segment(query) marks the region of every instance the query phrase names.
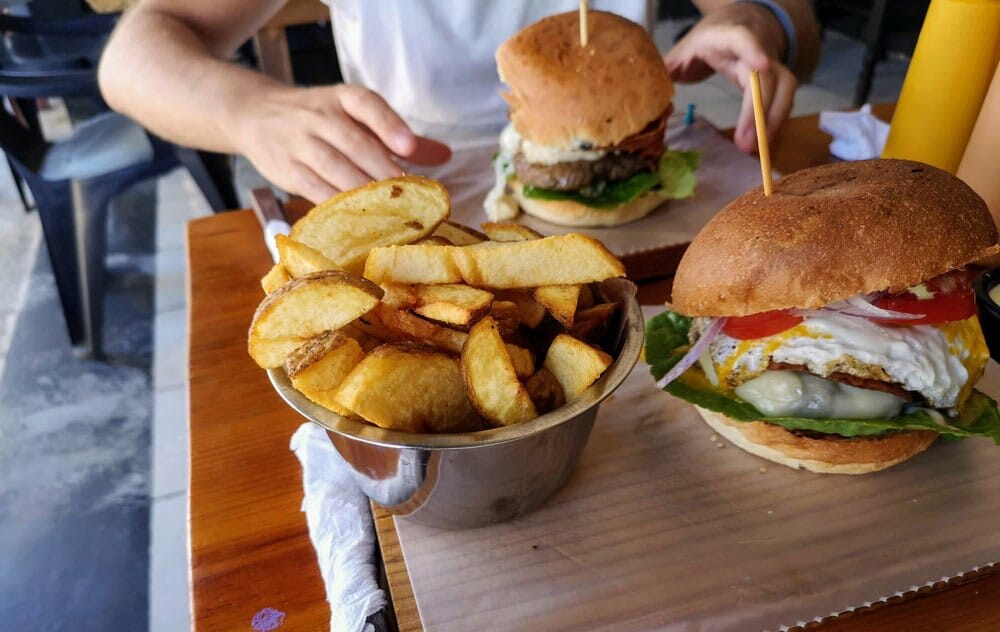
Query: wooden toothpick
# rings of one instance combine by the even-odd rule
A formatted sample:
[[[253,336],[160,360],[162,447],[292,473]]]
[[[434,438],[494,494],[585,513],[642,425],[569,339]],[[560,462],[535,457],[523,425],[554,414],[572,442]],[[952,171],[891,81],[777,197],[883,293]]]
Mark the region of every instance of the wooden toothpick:
[[[763,186],[765,196],[771,195],[773,191],[768,141],[766,131],[766,122],[763,107],[759,75],[757,70],[751,70],[750,81],[757,138]]]
[[[580,24],[580,41],[581,47],[587,47],[589,39],[588,32],[588,5],[587,0],[580,0],[579,6]]]

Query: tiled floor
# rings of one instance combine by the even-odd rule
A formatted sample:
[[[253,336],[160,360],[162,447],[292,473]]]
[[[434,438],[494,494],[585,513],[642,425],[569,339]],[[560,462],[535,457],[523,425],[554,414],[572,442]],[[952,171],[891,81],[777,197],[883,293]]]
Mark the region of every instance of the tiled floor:
[[[156,222],[154,255],[126,257],[119,263],[155,271],[151,381],[125,367],[115,367],[117,383],[127,393],[151,393],[153,413],[151,463],[133,460],[121,466],[119,479],[108,494],[137,494],[139,510],[146,501],[152,506],[149,522],[148,629],[171,632],[189,627],[186,532],[186,493],[188,484],[186,375],[187,327],[185,284],[184,224],[187,220],[209,214],[209,209],[186,172],[178,170],[159,180],[156,192]],[[37,221],[17,210],[17,202],[5,171],[0,170],[0,264],[12,281],[0,285],[0,375],[4,375],[4,361],[24,361],[10,352],[15,322],[30,309],[56,310],[52,292],[47,295],[36,288],[38,273],[31,277],[32,264],[39,240]],[[862,55],[861,45],[830,32],[824,44],[824,56],[811,84],[800,87],[793,112],[798,114],[848,106]],[[693,102],[699,113],[721,128],[734,125],[739,110],[741,94],[723,79],[714,78],[701,84],[678,86],[674,104],[680,109]],[[895,99],[906,68],[906,60],[891,60],[879,65],[870,101],[876,102]],[[121,406],[128,406],[127,398],[118,392],[90,409],[88,417],[104,415],[114,417]],[[664,24],[657,29],[656,38],[662,48],[668,48],[678,25]],[[255,179],[251,169],[239,169],[238,182],[243,194]],[[122,422],[129,431],[119,434],[127,439],[143,432],[143,426]],[[2,571],[6,560],[0,555],[0,578],[12,575]],[[49,423],[57,426],[64,417],[49,417]],[[5,412],[0,408],[0,433]],[[148,487],[144,477],[152,472]],[[120,331],[131,331],[127,322]],[[137,472],[136,467],[146,467],[145,473]],[[24,291],[31,279],[31,291]],[[60,361],[55,354],[48,361]],[[4,458],[0,449],[0,469]]]

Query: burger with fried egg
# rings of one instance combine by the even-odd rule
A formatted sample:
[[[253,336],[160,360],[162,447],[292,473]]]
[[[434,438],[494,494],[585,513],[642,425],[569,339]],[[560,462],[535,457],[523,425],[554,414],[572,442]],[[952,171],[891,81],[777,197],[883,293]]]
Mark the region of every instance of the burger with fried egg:
[[[502,94],[509,104],[511,122],[500,135],[500,152],[493,158],[497,181],[485,202],[486,213],[494,221],[515,217],[520,210],[553,223],[572,226],[612,226],[640,219],[671,198],[689,197],[694,190],[697,153],[666,151],[664,138],[674,88],[653,40],[643,27],[611,12],[589,11],[588,45],[581,46],[577,11],[550,16],[525,28],[502,44],[496,54],[498,73],[510,90]]]
[[[995,402],[974,388],[990,358],[976,314],[975,297],[965,266],[998,251],[998,234],[984,201],[959,179],[930,165],[904,160],[873,160],[838,163],[801,171],[776,181],[769,197],[758,188],[739,197],[712,219],[691,243],[679,265],[674,283],[671,309],[648,323],[646,357],[655,378],[669,393],[693,403],[707,424],[725,439],[755,455],[792,467],[825,473],[866,473],[895,465],[927,449],[938,436],[987,436],[1000,444],[1000,419]]]

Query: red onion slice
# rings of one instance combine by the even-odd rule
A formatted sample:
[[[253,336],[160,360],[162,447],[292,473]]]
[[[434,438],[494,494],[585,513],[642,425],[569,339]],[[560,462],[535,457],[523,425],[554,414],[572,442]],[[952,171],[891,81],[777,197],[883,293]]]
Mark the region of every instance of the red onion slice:
[[[864,318],[875,321],[882,320],[914,320],[923,318],[923,314],[915,314],[883,309],[871,303],[882,295],[878,294],[853,296],[848,299],[831,303],[823,307],[820,311],[831,312],[846,316]],[[808,317],[811,310],[793,310],[796,315]]]
[[[693,365],[707,348],[720,334],[727,318],[713,318],[708,319],[708,323],[697,340],[679,362],[673,366],[667,374],[656,383],[657,387],[662,389],[677,378]]]

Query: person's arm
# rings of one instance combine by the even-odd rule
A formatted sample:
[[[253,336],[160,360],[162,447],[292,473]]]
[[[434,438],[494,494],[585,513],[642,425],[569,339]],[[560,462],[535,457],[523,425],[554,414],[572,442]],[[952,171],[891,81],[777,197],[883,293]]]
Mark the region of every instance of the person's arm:
[[[818,28],[808,0],[774,0],[774,4],[786,10],[781,18],[766,3],[734,0],[695,0],[695,4],[703,14],[703,18],[663,58],[674,80],[685,82],[701,81],[717,71],[745,92],[733,140],[743,151],[750,152],[756,150],[756,136],[748,77],[752,69],[760,73],[768,135],[772,136],[789,115],[798,83],[795,75],[783,62],[789,54],[790,44],[787,32],[795,30],[795,59],[790,60],[799,75],[805,77],[811,73],[818,59],[819,44]],[[792,24],[783,23],[785,17]]]
[[[808,81],[818,62],[820,53],[819,27],[811,2],[807,0],[770,0],[783,10],[795,35],[794,49],[795,55],[787,64],[789,68],[800,81]],[[764,2],[756,5],[765,12],[758,11],[761,23],[768,22],[769,24],[762,26],[762,34],[768,34],[766,45],[778,45],[773,58],[784,62],[791,47],[786,37],[785,26],[782,22],[768,6],[769,2]],[[734,0],[695,0],[693,2],[702,14],[706,15],[728,5],[734,4]],[[744,4],[756,4],[743,0]]]
[[[179,144],[218,152],[243,154],[274,184],[318,202],[341,190],[402,172],[393,155],[419,162],[442,162],[450,154],[445,146],[416,136],[379,96],[359,86],[342,85],[316,88],[296,88],[226,61],[242,42],[258,30],[281,6],[284,0],[145,0],[125,14],[108,43],[98,72],[102,93],[111,107],[132,117],[157,134]]]

